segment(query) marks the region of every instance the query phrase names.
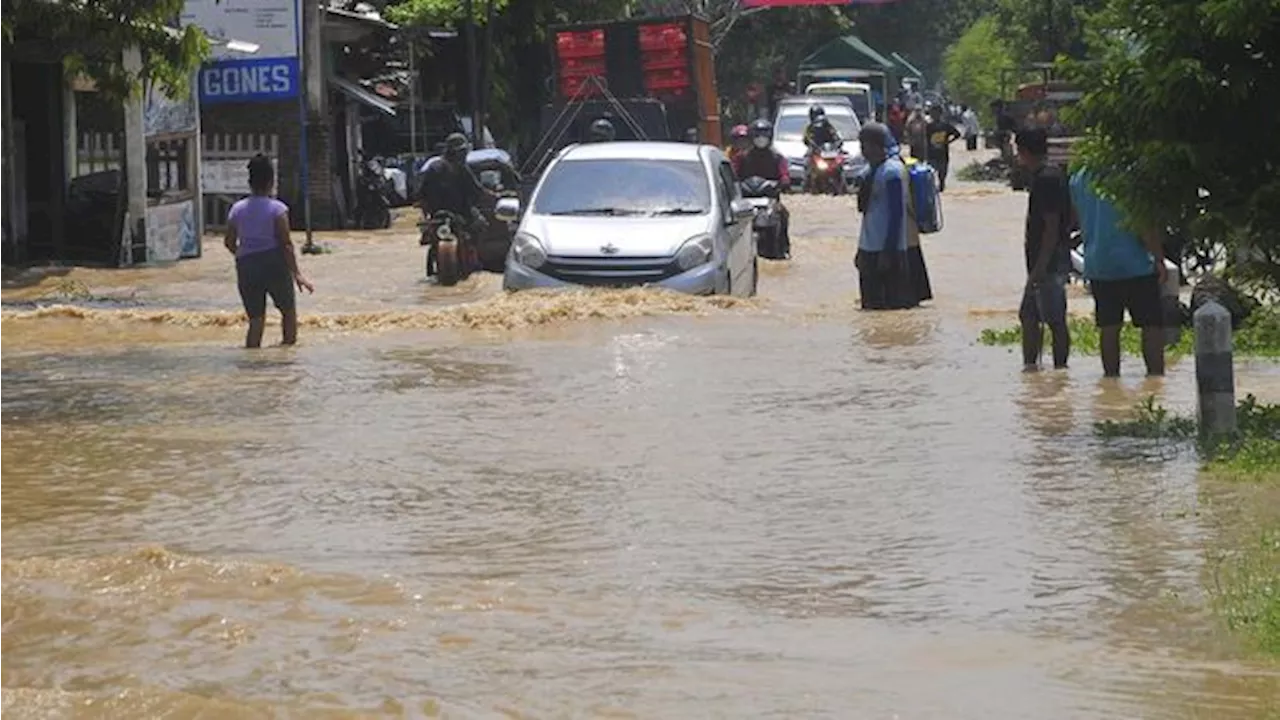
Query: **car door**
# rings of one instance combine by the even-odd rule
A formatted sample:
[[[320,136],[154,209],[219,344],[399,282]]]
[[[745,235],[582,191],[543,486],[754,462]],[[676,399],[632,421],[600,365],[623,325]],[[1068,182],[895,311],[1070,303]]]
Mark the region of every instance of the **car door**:
[[[723,220],[719,228],[726,253],[726,262],[734,287],[744,288],[750,280],[748,274],[755,253],[750,218],[743,220],[735,219],[732,212],[732,201],[740,197],[740,191],[733,168],[727,160],[721,158],[718,170],[720,203]]]

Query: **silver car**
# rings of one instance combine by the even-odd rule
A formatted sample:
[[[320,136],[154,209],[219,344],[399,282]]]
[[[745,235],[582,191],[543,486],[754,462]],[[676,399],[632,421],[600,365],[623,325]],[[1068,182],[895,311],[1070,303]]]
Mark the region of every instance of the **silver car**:
[[[805,96],[818,101],[805,103],[782,101],[774,121],[774,148],[788,160],[792,189],[802,188],[808,168],[808,150],[804,142],[804,132],[809,123],[808,109],[817,103],[823,107],[827,117],[841,137],[846,155],[845,180],[853,188],[855,178],[866,169],[867,163],[861,152],[859,137],[861,126],[848,100],[844,98],[835,98],[841,102],[829,103],[826,96]]]
[[[578,286],[654,286],[695,294],[755,295],[757,285],[756,248],[752,231],[753,205],[741,197],[729,160],[715,147],[688,143],[624,141],[569,146],[553,160],[537,184],[522,218],[518,199],[499,199],[494,213],[499,220],[519,223],[506,261],[503,286],[508,290]]]

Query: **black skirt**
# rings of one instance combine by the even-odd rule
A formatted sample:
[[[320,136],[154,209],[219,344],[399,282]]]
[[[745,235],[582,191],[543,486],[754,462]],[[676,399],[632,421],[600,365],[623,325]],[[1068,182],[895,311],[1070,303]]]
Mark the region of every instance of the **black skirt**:
[[[916,307],[919,302],[916,290],[912,282],[907,252],[895,252],[885,253],[859,250],[854,261],[859,271],[859,283],[862,308],[866,310],[882,310],[905,309]]]
[[[933,299],[930,280],[922,251],[918,245],[907,249],[907,263],[910,277],[910,281],[916,300],[922,302]]]

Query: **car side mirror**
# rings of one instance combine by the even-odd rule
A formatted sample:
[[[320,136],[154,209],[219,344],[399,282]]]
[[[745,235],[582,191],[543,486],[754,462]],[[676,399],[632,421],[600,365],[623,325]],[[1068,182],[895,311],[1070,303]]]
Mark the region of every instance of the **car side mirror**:
[[[495,218],[503,222],[514,222],[518,220],[520,215],[520,202],[518,198],[505,197],[498,199],[495,205],[494,214]]]
[[[754,216],[755,209],[749,200],[742,198],[738,198],[731,201],[730,206],[731,222],[738,222]]]

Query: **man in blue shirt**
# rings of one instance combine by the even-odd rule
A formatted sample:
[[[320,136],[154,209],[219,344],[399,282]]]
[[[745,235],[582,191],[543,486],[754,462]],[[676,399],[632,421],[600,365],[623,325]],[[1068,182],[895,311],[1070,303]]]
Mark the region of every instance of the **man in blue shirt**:
[[[1148,376],[1164,375],[1164,339],[1161,300],[1161,285],[1167,276],[1162,243],[1158,233],[1147,232],[1141,239],[1127,229],[1118,208],[1107,198],[1100,195],[1087,170],[1082,168],[1071,177],[1070,188],[1074,207],[1078,217],[1084,245],[1084,275],[1089,282],[1094,300],[1104,374],[1109,377],[1119,377],[1121,360],[1120,335],[1126,309],[1136,327],[1141,328],[1143,352]]]

